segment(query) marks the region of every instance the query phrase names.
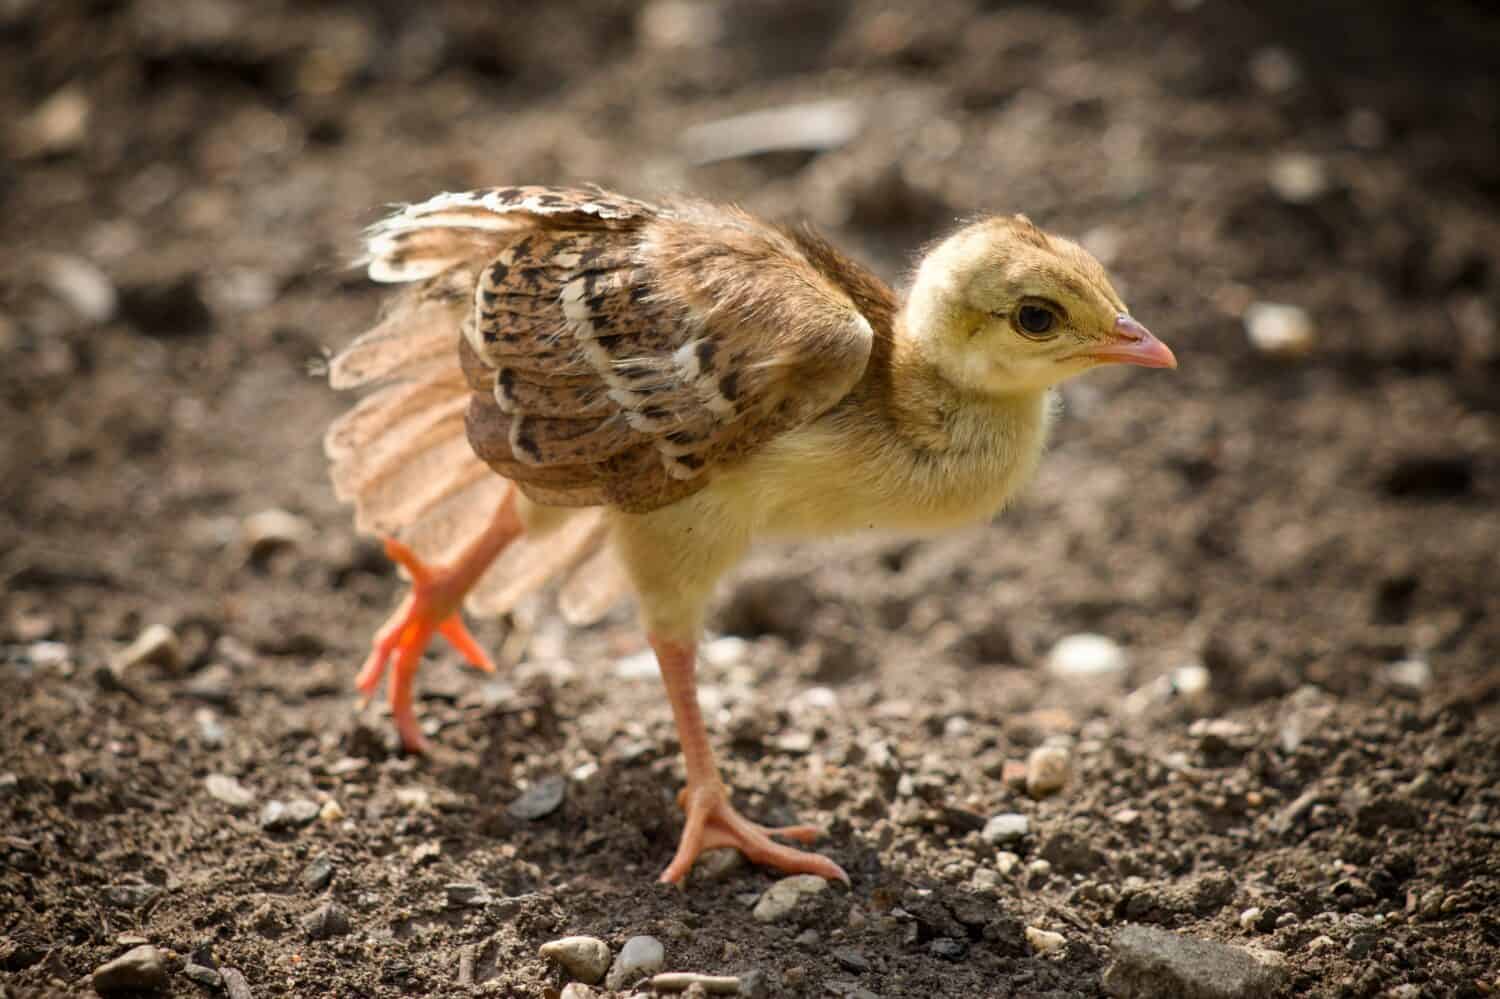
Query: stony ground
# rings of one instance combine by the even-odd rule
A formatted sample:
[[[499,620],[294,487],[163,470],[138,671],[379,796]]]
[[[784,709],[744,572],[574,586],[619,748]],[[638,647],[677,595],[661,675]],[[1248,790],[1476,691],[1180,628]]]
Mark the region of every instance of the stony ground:
[[[1500,995],[1500,331],[1500,100],[1492,67],[1500,23],[1474,3],[1374,16],[1362,6],[1153,2],[1012,6],[954,0],[567,5],[12,0],[0,4],[0,426],[0,993],[14,998],[147,986],[152,995],[582,995],[590,961],[615,961],[602,989],[630,994],[661,959],[664,970],[736,977],[741,995],[876,997],[1161,995],[1471,997]],[[343,405],[308,369],[370,319],[378,296],[346,262],[382,204],[475,185],[575,181],[734,198],[774,218],[811,218],[898,280],[913,248],[972,212],[1024,210],[1107,258],[1135,312],[1178,351],[1179,372],[1103,372],[1069,387],[1055,445],[1029,495],[993,524],[922,542],[871,538],[758,553],[727,588],[704,669],[705,701],[741,805],[758,818],[819,821],[853,885],[802,894],[720,857],[681,891],[653,885],[680,832],[675,734],[628,613],[568,635],[542,605],[478,631],[513,668],[486,680],[439,653],[424,671],[422,709],[439,750],[428,760],[399,756],[381,710],[357,711],[349,680],[399,581],[331,498],[317,438]],[[573,974],[537,949],[569,934],[603,941],[566,947]],[[702,127],[764,108],[783,111],[766,126]]]

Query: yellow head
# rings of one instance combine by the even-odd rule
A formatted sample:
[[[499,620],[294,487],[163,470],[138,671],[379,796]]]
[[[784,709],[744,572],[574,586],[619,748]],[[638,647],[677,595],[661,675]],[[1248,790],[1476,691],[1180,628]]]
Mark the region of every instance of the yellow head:
[[[1039,391],[1102,363],[1128,363],[1151,367],[1176,367],[1173,352],[1130,316],[1099,262],[1078,244],[1043,232],[1022,215],[989,218],[966,226],[938,244],[920,265],[906,307],[906,325],[920,353],[957,387],[990,394]]]

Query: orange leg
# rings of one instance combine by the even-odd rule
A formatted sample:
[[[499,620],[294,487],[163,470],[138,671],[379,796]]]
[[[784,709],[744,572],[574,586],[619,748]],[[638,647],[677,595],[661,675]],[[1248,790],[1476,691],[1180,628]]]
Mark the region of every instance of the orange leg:
[[[410,548],[393,538],[385,541],[386,553],[406,570],[411,579],[411,590],[377,633],[370,652],[356,680],[356,686],[366,699],[373,695],[389,665],[393,670],[388,690],[392,714],[404,748],[409,752],[424,752],[427,745],[414,716],[412,686],[423,654],[434,633],[443,636],[475,667],[492,673],[495,665],[469,632],[459,612],[465,596],[507,545],[524,531],[512,493],[503,501],[484,531],[471,542],[451,565],[436,568],[425,565]]]
[[[650,636],[679,732],[688,782],[677,800],[686,814],[685,827],[676,854],[659,879],[664,882],[681,883],[702,851],[728,845],[739,849],[750,861],[790,873],[807,873],[848,883],[846,872],[827,858],[776,843],[770,837],[775,835],[810,844],[821,832],[811,825],[768,828],[745,819],[730,804],[710,746],[696,695],[694,646]]]

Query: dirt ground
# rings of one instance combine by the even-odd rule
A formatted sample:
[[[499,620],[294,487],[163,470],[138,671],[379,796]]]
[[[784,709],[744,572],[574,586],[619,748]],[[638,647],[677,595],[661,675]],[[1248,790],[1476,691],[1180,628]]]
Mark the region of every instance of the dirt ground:
[[[255,996],[557,995],[566,980],[536,949],[562,934],[659,938],[670,969],[746,976],[745,992],[805,997],[1100,996],[1120,925],[1137,922],[1280,956],[1286,995],[1463,997],[1500,996],[1500,95],[1500,22],[1480,5],[1230,4],[1227,0],[1009,5],[974,0],[512,5],[199,0],[4,0],[0,14],[0,842],[0,996],[89,994],[91,970],[141,942],[169,951],[166,996],[210,994],[183,967],[237,968]],[[897,280],[919,244],[973,212],[1022,210],[1105,256],[1134,312],[1178,352],[1179,372],[1103,371],[1068,386],[1054,445],[1033,488],[995,523],[924,541],[860,539],[758,553],[726,588],[703,678],[711,723],[740,804],[756,818],[815,820],[854,882],[769,925],[749,911],[773,876],[740,866],[671,890],[653,884],[680,832],[676,734],[628,611],[570,635],[543,606],[476,630],[514,668],[487,680],[438,650],[419,681],[437,753],[401,757],[381,707],[358,711],[350,680],[400,581],[331,495],[318,439],[346,403],[309,370],[371,319],[379,295],[348,262],[382,205],[491,183],[586,181],[638,194],[693,190],[781,219],[810,218]],[[714,158],[723,134],[692,130],[733,114],[839,100],[813,148]],[[1255,348],[1243,321],[1263,301],[1298,306],[1312,322],[1310,350],[1291,359]],[[1075,632],[1107,635],[1128,659],[1080,680],[1049,667],[1049,649]],[[1067,750],[1072,774],[1060,793],[1036,800],[1017,783],[1018,764],[1038,745]],[[111,669],[151,624],[171,628],[176,649]],[[531,820],[515,800],[561,779],[562,804]],[[981,830],[1001,812],[1026,816],[1026,835],[1000,844]],[[1059,950],[1028,944],[1025,927],[1062,934]]]

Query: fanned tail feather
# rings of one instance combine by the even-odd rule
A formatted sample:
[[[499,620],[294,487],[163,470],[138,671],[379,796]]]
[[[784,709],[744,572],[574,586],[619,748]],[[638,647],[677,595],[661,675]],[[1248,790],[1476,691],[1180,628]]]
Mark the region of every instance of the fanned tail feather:
[[[499,614],[509,610],[520,601],[598,550],[606,543],[607,524],[601,508],[585,508],[567,512],[562,522],[543,534],[522,536],[500,556],[469,594],[467,606],[476,613]]]
[[[329,366],[329,383],[336,389],[377,386],[329,427],[323,440],[337,497],[354,505],[357,530],[399,538],[427,562],[451,559],[484,529],[500,502],[516,488],[477,457],[466,440],[464,416],[470,393],[459,359],[460,330],[471,309],[478,270],[528,223],[524,217],[496,212],[455,195],[447,201],[404,209],[368,231],[366,265],[374,281],[407,283],[375,325],[334,357]],[[602,509],[569,510],[546,534],[523,536],[502,555],[470,593],[466,605],[470,612],[499,615],[572,569],[576,585],[580,566],[597,563],[606,541]]]

